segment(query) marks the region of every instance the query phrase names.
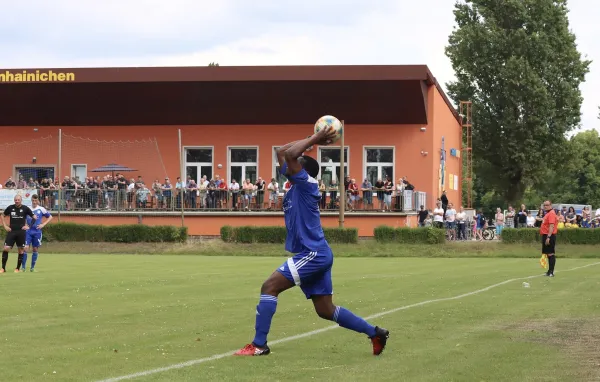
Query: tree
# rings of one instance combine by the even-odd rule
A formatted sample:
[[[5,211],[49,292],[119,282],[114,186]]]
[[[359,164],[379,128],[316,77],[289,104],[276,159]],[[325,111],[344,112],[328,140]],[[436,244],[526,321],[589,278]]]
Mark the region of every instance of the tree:
[[[567,0],[461,0],[456,3],[454,13],[457,25],[450,36],[446,52],[455,71],[457,80],[447,84],[449,94],[456,104],[461,100],[473,101],[473,143],[474,171],[480,181],[509,202],[516,203],[529,187],[534,187],[542,181],[545,170],[554,168],[558,164],[566,140],[565,135],[579,125],[582,98],[579,87],[588,71],[590,61],[583,60],[577,50],[574,34],[569,31]]]
[[[219,65],[218,63],[212,62],[207,66],[212,67],[218,67]]]

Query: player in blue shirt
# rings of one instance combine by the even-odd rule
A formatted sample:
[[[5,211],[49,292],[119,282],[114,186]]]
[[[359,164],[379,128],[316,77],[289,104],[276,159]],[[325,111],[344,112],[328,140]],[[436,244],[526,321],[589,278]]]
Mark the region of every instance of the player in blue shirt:
[[[31,246],[33,250],[32,255],[30,272],[35,272],[34,268],[36,264],[38,256],[38,250],[42,243],[42,230],[53,218],[49,212],[43,207],[39,205],[39,196],[35,194],[31,197],[32,203],[32,210],[37,219],[33,223],[31,217],[27,217],[27,224],[30,228],[26,231],[25,252],[23,253],[22,272],[26,272],[27,253],[27,249]],[[42,217],[45,220],[42,222]]]
[[[292,185],[284,198],[283,207],[287,232],[285,249],[294,254],[263,283],[259,302],[256,308],[255,336],[253,341],[234,354],[244,356],[258,356],[270,354],[270,349],[267,344],[267,338],[280,293],[295,286],[299,286],[308,299],[312,299],[316,312],[321,318],[335,322],[345,328],[367,335],[371,340],[374,354],[379,356],[385,348],[389,334],[387,330],[372,325],[343,307],[334,305],[332,301],[333,290],[331,276],[333,261],[333,255],[322,229],[319,208],[320,194],[316,178],[319,172],[319,165],[316,160],[302,154],[310,147],[316,144],[325,145],[332,143],[335,133],[331,127],[320,131],[311,137],[290,143],[278,150],[277,154],[282,174],[286,175]]]

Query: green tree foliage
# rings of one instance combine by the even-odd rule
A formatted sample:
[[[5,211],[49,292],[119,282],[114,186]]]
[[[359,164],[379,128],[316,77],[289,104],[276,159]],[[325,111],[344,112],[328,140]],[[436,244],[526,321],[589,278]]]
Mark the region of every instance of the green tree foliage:
[[[220,66],[218,63],[212,62],[207,66],[212,67],[216,67]]]
[[[579,87],[587,72],[590,62],[581,58],[576,46],[574,34],[569,31],[567,0],[461,0],[456,3],[454,12],[457,25],[450,36],[446,52],[452,63],[458,80],[448,84],[449,94],[457,104],[461,100],[471,100],[473,104],[473,142],[474,170],[478,180],[487,190],[478,190],[478,196],[493,190],[504,199],[513,203],[521,199],[528,187],[543,183],[545,171],[553,168],[564,158],[565,134],[578,126],[582,99]]]

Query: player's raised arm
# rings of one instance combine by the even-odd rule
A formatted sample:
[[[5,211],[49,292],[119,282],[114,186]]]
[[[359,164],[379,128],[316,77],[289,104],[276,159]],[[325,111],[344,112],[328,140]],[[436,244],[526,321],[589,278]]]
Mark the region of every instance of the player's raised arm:
[[[302,170],[302,165],[298,160],[308,148],[316,144],[321,145],[330,145],[334,140],[336,135],[335,131],[332,127],[328,127],[311,136],[308,138],[297,141],[292,144],[290,148],[285,151],[284,158],[287,165],[287,170],[290,175],[294,175]]]
[[[283,164],[285,163],[285,152],[290,148],[296,143],[300,141],[297,140],[289,143],[275,150],[280,168],[283,168]]]

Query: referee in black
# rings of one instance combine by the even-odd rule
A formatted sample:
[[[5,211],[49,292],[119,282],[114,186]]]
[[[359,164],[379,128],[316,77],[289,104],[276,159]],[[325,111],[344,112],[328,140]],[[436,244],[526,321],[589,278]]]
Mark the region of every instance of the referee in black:
[[[14,272],[19,274],[26,242],[26,232],[29,228],[27,225],[27,216],[28,216],[35,220],[37,218],[29,207],[22,204],[22,198],[19,194],[14,197],[14,204],[7,207],[2,215],[0,215],[4,228],[7,233],[2,254],[2,268],[0,269],[0,273],[6,272],[6,266],[9,251],[17,244],[18,252],[18,259],[17,266]],[[5,217],[9,217],[10,221],[9,225],[6,224]]]

